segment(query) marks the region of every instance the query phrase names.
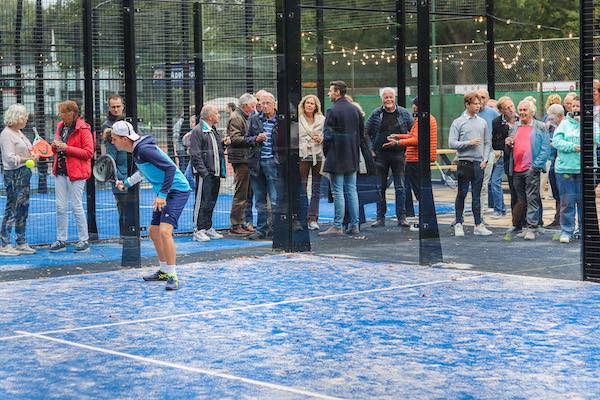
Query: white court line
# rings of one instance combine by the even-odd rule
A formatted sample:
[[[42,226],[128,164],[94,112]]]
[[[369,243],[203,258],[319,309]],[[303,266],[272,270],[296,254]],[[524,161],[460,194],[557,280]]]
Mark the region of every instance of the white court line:
[[[301,303],[322,300],[328,300],[337,298],[357,296],[360,295],[420,287],[453,282],[480,278],[485,275],[476,275],[469,277],[461,278],[397,286],[342,293],[337,294],[296,299],[285,300],[283,301],[250,305],[221,309],[210,310],[181,314],[169,315],[158,317],[117,322],[112,323],[92,325],[74,328],[69,328],[40,332],[36,333],[42,335],[80,331],[108,327],[128,325],[132,324],[184,318],[195,316],[201,316],[239,311],[243,311],[255,309],[276,307],[281,305]],[[0,341],[18,338],[20,336],[11,336],[9,337],[0,337]]]
[[[185,371],[198,373],[206,375],[245,383],[261,387],[307,396],[320,399],[337,400],[338,398],[300,389],[242,377],[222,372],[163,361],[146,357],[140,356],[83,344],[24,331],[15,331],[23,335],[74,347],[131,359],[144,363],[153,364]]]

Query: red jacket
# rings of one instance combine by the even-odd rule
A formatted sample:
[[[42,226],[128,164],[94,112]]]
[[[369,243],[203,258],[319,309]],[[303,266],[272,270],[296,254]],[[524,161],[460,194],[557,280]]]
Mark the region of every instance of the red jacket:
[[[90,178],[91,174],[91,160],[94,154],[94,139],[89,125],[82,119],[77,119],[74,130],[67,140],[66,157],[66,164],[68,177],[70,181],[81,180],[86,180]],[[53,174],[56,175],[58,158],[56,149],[52,148],[54,153]],[[61,130],[64,125],[64,121],[58,122],[55,139],[60,139],[60,134]]]
[[[406,162],[418,162],[419,159],[418,154],[418,118],[416,118],[409,134],[400,134],[400,146],[406,146]],[[432,116],[430,116],[430,162],[436,162],[437,137],[437,120]]]

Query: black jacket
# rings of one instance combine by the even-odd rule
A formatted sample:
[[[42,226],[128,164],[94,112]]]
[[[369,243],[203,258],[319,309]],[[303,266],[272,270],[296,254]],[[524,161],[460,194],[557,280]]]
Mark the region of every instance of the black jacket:
[[[358,108],[355,106],[344,97],[334,102],[331,108],[327,110],[324,126],[324,151],[325,157],[324,172],[339,174],[348,174],[357,171],[359,166],[359,156],[361,137],[364,131],[364,120]]]
[[[502,114],[492,121],[492,148],[495,150],[505,150],[505,139],[509,136],[509,132],[510,126],[506,122]]]
[[[226,172],[225,168],[223,142],[222,138],[214,127],[209,131],[203,131],[204,122],[201,120],[192,131],[189,150],[190,154],[190,160],[195,174],[205,177],[208,175],[214,175],[216,171],[215,159],[214,155],[215,149],[214,149],[210,133],[213,133],[217,144],[218,160],[220,167],[220,177],[225,177]]]
[[[250,117],[248,121],[248,131],[245,138],[247,145],[251,146],[248,155],[248,164],[249,172],[254,176],[258,175],[260,168],[260,163],[262,142],[257,142],[256,138],[260,133],[264,132],[264,122],[268,120],[265,115],[261,112]],[[280,161],[279,153],[282,149],[282,140],[284,139],[281,132],[279,132],[280,124],[277,122],[273,128],[272,135],[272,145],[274,160],[277,165]],[[276,115],[276,117],[278,122],[277,113]]]

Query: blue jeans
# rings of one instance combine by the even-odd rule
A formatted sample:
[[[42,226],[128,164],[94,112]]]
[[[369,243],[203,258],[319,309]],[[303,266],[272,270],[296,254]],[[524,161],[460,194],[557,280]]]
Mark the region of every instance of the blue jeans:
[[[472,211],[476,225],[481,224],[481,200],[480,198],[484,175],[484,170],[480,166],[480,161],[459,161],[457,169],[458,189],[455,205],[456,219],[456,223],[463,223],[464,219],[463,212],[465,199],[469,191],[469,187],[471,184]]]
[[[491,176],[490,185],[490,192],[494,210],[498,213],[505,214],[506,212],[502,187],[502,179],[504,172],[504,160],[501,156],[497,161],[495,165]]]
[[[359,204],[356,183],[356,172],[348,174],[330,174],[330,178],[332,187],[332,193],[334,200],[334,207],[335,211],[334,222],[334,226],[341,229],[342,227],[346,205],[345,196],[348,200],[349,228],[355,227],[359,227]]]
[[[579,225],[581,226],[582,199],[581,188],[581,174],[568,174],[556,173],[556,178],[560,195],[560,216],[561,234],[565,234],[572,238],[575,230],[575,214],[577,210]]]
[[[255,205],[258,213],[256,230],[263,235],[267,235],[268,227],[269,212],[267,206],[267,195],[271,205],[271,210],[276,210],[278,199],[277,193],[279,181],[277,166],[274,159],[270,159],[260,159],[260,170],[257,175],[251,174],[251,183],[255,198]]]

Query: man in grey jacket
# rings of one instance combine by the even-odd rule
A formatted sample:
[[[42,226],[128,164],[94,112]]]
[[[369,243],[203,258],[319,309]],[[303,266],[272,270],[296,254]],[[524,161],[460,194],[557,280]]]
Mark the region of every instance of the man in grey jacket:
[[[458,191],[455,203],[456,221],[454,228],[456,237],[464,236],[463,221],[464,202],[471,184],[472,192],[472,210],[475,222],[474,235],[488,236],[492,234],[482,222],[480,197],[485,169],[487,165],[487,157],[491,150],[491,134],[488,130],[486,121],[477,115],[482,105],[479,95],[475,92],[465,94],[464,98],[465,112],[451,124],[449,136],[449,147],[457,150],[458,167],[457,171],[458,181]]]

